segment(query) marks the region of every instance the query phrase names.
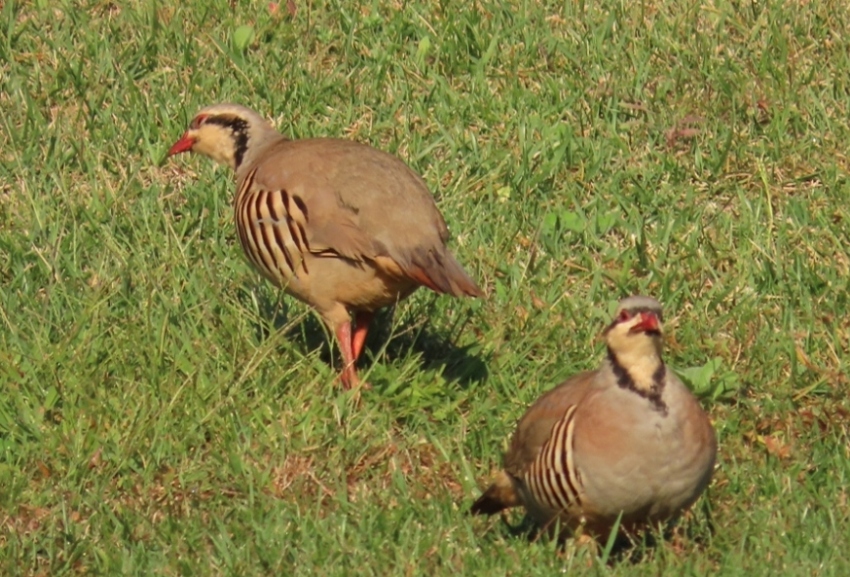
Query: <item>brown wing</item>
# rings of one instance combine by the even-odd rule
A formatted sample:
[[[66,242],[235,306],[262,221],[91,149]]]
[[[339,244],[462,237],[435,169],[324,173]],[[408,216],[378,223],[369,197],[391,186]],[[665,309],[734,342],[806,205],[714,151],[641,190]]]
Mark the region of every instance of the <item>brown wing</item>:
[[[565,416],[571,407],[577,406],[589,391],[597,371],[582,373],[571,378],[543,395],[530,407],[519,421],[509,449],[504,458],[504,470],[499,472],[489,487],[473,504],[470,509],[471,514],[491,515],[508,508],[519,505],[521,501],[516,482],[530,467],[552,436],[554,428]]]
[[[520,476],[534,460],[551,436],[554,427],[564,416],[570,407],[580,404],[583,399],[590,391],[598,371],[579,373],[543,395],[530,407],[519,421],[509,449],[504,458],[505,470],[513,476]]]
[[[276,191],[284,191],[304,217],[306,241],[311,253],[333,255],[359,261],[368,260],[392,275],[402,274],[438,292],[478,295],[480,291],[446,248],[448,230],[431,194],[420,177],[397,158],[362,144],[337,139],[312,139],[280,142],[264,155],[254,176],[254,186]]]

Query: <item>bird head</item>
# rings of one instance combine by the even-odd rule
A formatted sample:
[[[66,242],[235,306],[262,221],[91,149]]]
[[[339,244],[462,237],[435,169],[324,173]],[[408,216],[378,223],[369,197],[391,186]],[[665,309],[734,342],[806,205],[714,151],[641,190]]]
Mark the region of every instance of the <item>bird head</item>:
[[[215,161],[237,170],[242,165],[252,148],[273,136],[281,137],[268,122],[253,110],[234,104],[218,104],[203,108],[194,117],[186,131],[168,150],[166,158],[181,153],[190,151],[202,154],[211,158]]]
[[[632,296],[620,301],[616,314],[611,324],[605,329],[604,336],[608,346],[619,358],[656,356],[660,358],[662,343],[662,323],[663,313],[661,305],[658,301],[650,297],[640,296]]]

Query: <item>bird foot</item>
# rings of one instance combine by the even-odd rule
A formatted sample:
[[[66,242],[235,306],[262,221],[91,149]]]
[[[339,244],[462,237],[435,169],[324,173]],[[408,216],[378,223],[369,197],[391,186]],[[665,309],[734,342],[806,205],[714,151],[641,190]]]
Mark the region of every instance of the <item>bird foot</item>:
[[[343,390],[349,391],[350,390],[358,390],[363,391],[372,389],[371,384],[366,381],[360,380],[352,368],[343,370],[337,378],[337,380],[341,383]]]

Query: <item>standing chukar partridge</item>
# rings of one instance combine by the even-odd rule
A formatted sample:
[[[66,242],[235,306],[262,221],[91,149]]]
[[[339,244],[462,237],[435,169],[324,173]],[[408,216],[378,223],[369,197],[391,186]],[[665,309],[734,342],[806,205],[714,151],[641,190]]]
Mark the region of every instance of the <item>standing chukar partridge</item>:
[[[233,203],[239,241],[253,267],[289,294],[314,308],[337,337],[343,361],[341,380],[346,389],[359,384],[354,365],[362,349],[375,310],[394,304],[422,286],[455,296],[482,296],[481,292],[447,248],[448,228],[422,178],[396,157],[363,144],[339,139],[288,140],[252,109],[232,104],[219,104],[200,109],[181,138],[169,149],[168,156],[191,151],[203,154],[235,171],[237,190]]]
[[[599,369],[574,376],[538,399],[519,421],[501,471],[493,483],[471,508],[472,514],[492,514],[522,504],[536,523],[552,531],[558,524],[561,529],[574,532],[580,528],[596,537],[606,537],[621,514],[621,528],[626,532],[673,519],[695,502],[711,480],[717,446],[713,426],[693,395],[662,361],[661,305],[650,297],[634,296],[621,301],[614,320],[603,332],[607,347],[607,357]]]

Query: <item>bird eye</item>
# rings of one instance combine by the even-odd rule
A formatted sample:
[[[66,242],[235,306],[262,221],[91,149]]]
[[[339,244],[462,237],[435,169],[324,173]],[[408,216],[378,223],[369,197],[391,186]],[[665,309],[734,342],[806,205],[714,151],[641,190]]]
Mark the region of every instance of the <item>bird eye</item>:
[[[618,320],[621,322],[629,320],[631,318],[631,314],[626,310],[621,310],[618,316]]]

